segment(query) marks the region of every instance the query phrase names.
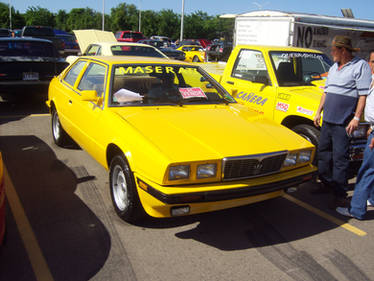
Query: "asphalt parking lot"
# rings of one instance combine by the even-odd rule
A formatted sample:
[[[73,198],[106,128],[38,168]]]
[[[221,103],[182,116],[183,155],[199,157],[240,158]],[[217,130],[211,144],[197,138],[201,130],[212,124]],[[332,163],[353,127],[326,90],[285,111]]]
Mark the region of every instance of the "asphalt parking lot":
[[[17,101],[12,103],[0,102],[0,149],[3,154],[6,171],[7,215],[7,232],[6,243],[0,250],[0,280],[214,280],[373,280],[374,238],[374,208],[369,211],[368,220],[359,221],[342,217],[327,207],[330,199],[329,194],[311,195],[310,191],[315,187],[315,183],[305,183],[295,192],[280,198],[233,209],[193,216],[161,220],[149,219],[137,225],[131,225],[119,219],[112,208],[109,192],[107,171],[97,164],[87,153],[74,146],[64,149],[53,144],[50,126],[50,117],[44,104],[39,101]]]

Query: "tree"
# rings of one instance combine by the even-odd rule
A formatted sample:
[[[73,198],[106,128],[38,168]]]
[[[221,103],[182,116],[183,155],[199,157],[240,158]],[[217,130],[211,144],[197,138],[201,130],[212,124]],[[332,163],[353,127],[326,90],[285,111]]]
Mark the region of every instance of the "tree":
[[[90,8],[73,8],[68,15],[66,22],[66,29],[70,31],[70,30],[81,29],[101,29],[101,14],[97,12],[96,12]]]
[[[135,31],[138,30],[138,26],[139,12],[135,5],[130,5],[123,3],[121,4],[120,4],[116,7],[111,9],[111,30],[115,32],[119,30],[131,30]]]
[[[48,10],[44,8],[42,8],[38,6],[36,7],[32,6],[27,9],[25,15],[24,14],[25,17],[26,25],[34,25],[49,26],[54,27],[55,25],[55,21],[54,14],[52,13]]]
[[[179,16],[169,9],[167,10],[164,9],[159,12],[160,21],[159,22],[159,26],[157,34],[160,35],[166,36],[172,38],[179,38],[180,30],[180,21]]]
[[[209,37],[209,33],[205,30],[205,26],[204,23],[212,18],[207,15],[207,13],[201,11],[197,11],[197,12],[192,14],[185,17],[184,26],[184,30],[185,38],[207,38]]]
[[[9,7],[9,6],[5,4],[0,2],[0,27],[3,28],[9,28],[10,26]],[[12,28],[22,28],[25,24],[25,20],[23,16],[17,11],[16,12],[12,6],[11,10],[12,18]]]
[[[159,33],[160,18],[159,14],[155,12],[150,10],[145,10],[147,11],[142,11],[141,22],[141,30],[143,34],[147,37],[149,37],[153,35],[158,35]]]
[[[68,16],[67,12],[64,10],[59,10],[55,17],[56,27],[56,29],[67,31],[70,31],[67,24],[66,20]]]

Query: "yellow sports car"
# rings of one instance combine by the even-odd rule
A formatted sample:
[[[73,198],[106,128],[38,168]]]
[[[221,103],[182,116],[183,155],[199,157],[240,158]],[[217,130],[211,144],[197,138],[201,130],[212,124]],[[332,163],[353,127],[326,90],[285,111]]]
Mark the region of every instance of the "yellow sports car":
[[[176,49],[182,51],[185,53],[185,61],[190,62],[204,62],[205,54],[205,52],[201,46],[193,45],[184,45]]]
[[[283,190],[311,179],[317,169],[311,163],[314,153],[314,146],[293,132],[269,120],[239,104],[213,79],[197,66],[173,60],[139,57],[81,57],[51,81],[47,103],[50,109],[53,140],[58,146],[64,146],[70,137],[109,171],[109,186],[115,212],[126,221],[133,222],[145,214],[155,217],[166,217],[200,213],[244,205],[283,195]]]

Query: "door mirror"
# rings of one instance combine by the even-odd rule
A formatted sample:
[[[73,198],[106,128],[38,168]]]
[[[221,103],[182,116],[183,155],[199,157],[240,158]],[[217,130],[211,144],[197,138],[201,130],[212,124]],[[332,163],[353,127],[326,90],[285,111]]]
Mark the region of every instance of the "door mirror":
[[[92,101],[96,102],[98,99],[98,94],[96,90],[85,90],[80,93],[80,97],[82,101]]]

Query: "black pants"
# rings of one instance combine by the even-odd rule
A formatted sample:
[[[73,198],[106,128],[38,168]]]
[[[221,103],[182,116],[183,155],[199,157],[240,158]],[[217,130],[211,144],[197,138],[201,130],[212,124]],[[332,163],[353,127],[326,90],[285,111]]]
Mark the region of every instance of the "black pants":
[[[345,129],[346,125],[339,125],[323,122],[318,147],[318,171],[320,180],[325,184],[331,186],[334,192],[336,197],[347,197],[347,192],[346,194],[348,179],[349,155],[349,138]]]

